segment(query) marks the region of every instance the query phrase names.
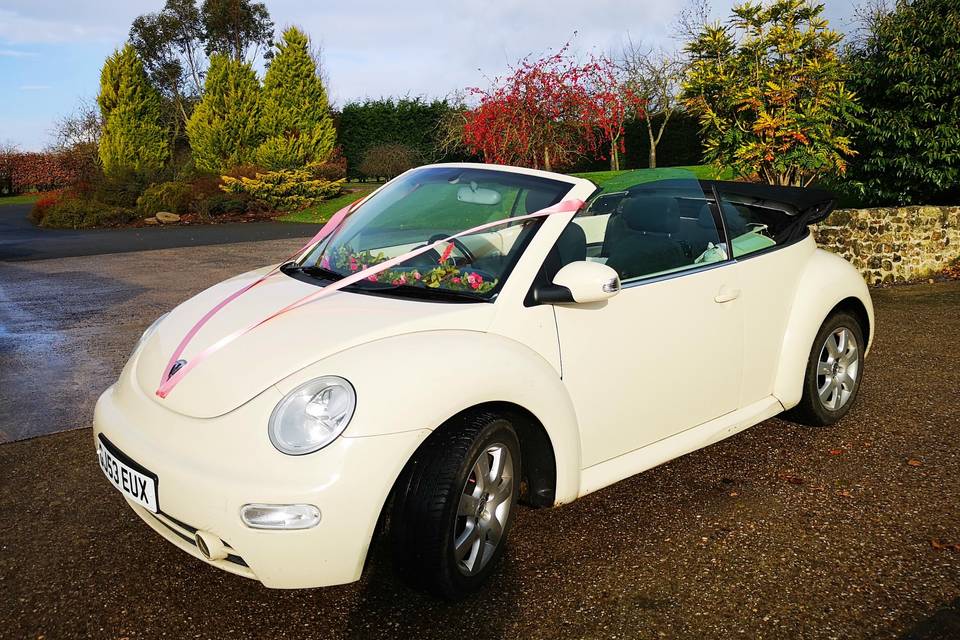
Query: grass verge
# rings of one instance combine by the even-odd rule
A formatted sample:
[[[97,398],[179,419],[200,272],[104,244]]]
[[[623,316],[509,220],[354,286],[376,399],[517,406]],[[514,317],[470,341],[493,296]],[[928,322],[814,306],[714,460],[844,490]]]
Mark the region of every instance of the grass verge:
[[[6,196],[0,197],[0,206],[24,204],[31,204],[39,198],[39,194],[33,193],[29,194],[25,194],[13,196]]]

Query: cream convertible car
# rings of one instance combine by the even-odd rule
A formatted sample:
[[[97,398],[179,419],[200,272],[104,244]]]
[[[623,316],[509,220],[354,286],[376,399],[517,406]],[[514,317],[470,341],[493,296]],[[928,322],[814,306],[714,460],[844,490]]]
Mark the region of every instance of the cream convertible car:
[[[565,503],[742,430],[790,408],[797,420],[823,426],[841,419],[856,399],[873,325],[872,303],[863,280],[846,261],[818,249],[806,226],[827,216],[833,200],[820,191],[701,181],[682,171],[658,181],[648,172],[630,172],[602,190],[586,179],[503,166],[461,164],[418,167],[387,183],[289,261],[223,281],[180,305],[147,328],[116,383],[98,399],[93,436],[103,471],[139,516],[169,542],[217,567],[278,588],[318,587],[358,580],[376,530],[389,536],[396,560],[406,576],[451,599],[480,587],[501,558],[518,502],[541,508]]]

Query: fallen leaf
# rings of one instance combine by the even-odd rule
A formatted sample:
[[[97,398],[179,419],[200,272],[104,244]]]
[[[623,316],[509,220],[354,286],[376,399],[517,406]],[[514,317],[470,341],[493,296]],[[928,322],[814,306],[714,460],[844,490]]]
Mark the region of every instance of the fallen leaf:
[[[937,539],[930,539],[931,547],[935,550],[950,550],[960,552],[960,542],[952,543],[945,543]]]
[[[911,466],[918,467],[922,465],[922,461],[915,459],[911,459],[907,461],[907,464]]]
[[[838,490],[836,493],[837,496],[848,498],[853,498],[853,494],[848,490],[844,489],[842,490]]]
[[[734,491],[732,492],[730,492],[729,495],[731,497],[736,497],[739,495],[738,492]]]
[[[830,455],[840,455],[844,453],[844,449],[832,449],[829,451]]]
[[[800,485],[804,483],[805,479],[801,477],[793,475],[788,474],[783,476],[784,480],[791,484]]]

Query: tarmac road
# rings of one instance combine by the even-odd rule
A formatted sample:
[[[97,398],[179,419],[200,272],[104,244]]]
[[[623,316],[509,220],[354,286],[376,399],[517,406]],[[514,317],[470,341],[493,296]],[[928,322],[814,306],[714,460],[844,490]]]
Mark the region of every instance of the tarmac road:
[[[649,638],[960,638],[960,545],[960,472],[960,342],[960,282],[874,290],[878,327],[858,405],[834,428],[810,429],[776,419],[556,510],[520,510],[504,566],[486,590],[458,606],[439,602],[404,587],[378,547],[361,582],[322,590],[275,591],[209,567],[162,541],[127,508],[96,466],[88,423],[96,395],[114,379],[140,332],[161,312],[205,286],[240,271],[285,257],[298,243],[288,240],[0,264],[0,428],[7,443],[0,445],[0,638]]]

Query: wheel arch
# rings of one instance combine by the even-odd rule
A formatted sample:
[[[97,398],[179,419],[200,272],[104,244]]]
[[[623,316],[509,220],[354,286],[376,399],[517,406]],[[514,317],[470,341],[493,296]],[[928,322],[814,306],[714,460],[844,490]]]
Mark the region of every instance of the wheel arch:
[[[801,400],[807,361],[816,335],[825,320],[836,311],[846,311],[853,315],[862,323],[866,342],[865,355],[871,345],[875,325],[872,301],[866,283],[853,266],[837,255],[818,249],[810,257],[798,282],[790,315],[782,342],[774,388],[774,395],[787,410],[796,405]]]

